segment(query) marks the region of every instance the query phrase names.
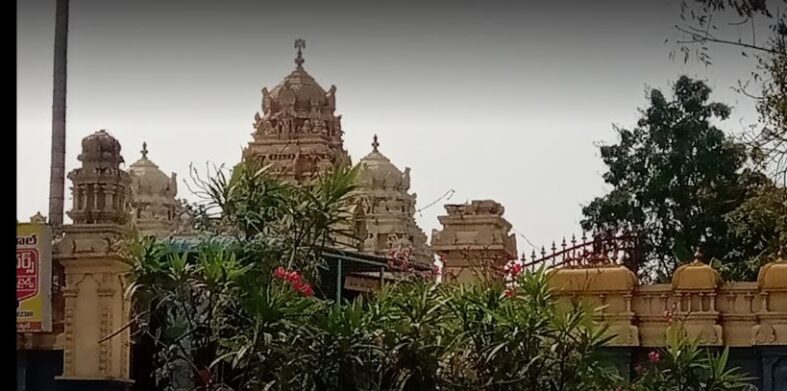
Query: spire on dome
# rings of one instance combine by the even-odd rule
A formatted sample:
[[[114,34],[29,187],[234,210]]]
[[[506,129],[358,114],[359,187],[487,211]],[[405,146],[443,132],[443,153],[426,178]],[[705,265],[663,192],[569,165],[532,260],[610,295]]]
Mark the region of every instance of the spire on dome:
[[[373,148],[373,152],[378,152],[378,148],[380,145],[378,141],[378,136],[375,134],[373,137],[373,142],[371,145]]]
[[[143,142],[142,146],[142,150],[140,151],[143,159],[147,159],[148,150],[147,147],[147,143],[145,142]]]
[[[295,40],[295,42],[294,46],[297,50],[297,56],[295,60],[296,65],[300,69],[305,61],[302,56],[302,49],[305,49],[305,40],[300,38]]]

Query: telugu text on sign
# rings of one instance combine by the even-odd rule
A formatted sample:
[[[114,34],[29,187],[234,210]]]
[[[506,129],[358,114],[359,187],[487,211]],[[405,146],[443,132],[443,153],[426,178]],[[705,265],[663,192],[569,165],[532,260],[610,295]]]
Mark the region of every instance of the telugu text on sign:
[[[52,256],[51,244],[52,240],[52,234],[51,227],[45,224],[22,223],[17,225],[17,246],[16,250],[17,272],[17,331],[30,332],[48,332],[52,330],[51,308]]]

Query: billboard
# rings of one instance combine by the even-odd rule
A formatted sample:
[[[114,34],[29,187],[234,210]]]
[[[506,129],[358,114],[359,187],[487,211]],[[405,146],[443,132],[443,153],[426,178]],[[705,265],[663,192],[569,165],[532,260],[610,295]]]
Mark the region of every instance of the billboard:
[[[46,224],[26,223],[17,223],[17,243],[16,247],[17,271],[17,332],[52,332],[51,294],[52,282],[52,227]]]

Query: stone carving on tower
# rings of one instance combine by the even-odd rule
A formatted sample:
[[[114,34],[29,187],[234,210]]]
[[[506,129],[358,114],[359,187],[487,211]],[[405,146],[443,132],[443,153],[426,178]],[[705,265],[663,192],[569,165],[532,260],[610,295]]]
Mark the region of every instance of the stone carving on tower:
[[[153,162],[148,157],[147,143],[143,143],[140,159],[130,165],[129,170],[132,180],[131,188],[132,192],[132,221],[141,234],[148,236],[165,237],[175,232],[180,222],[180,214],[182,210],[181,202],[176,199],[177,191],[177,177],[174,172],[169,177]]]
[[[504,266],[517,258],[516,238],[511,232],[512,226],[503,216],[505,209],[501,204],[492,200],[475,200],[468,204],[454,204],[444,205],[448,215],[439,216],[438,219],[443,226],[443,230],[433,230],[431,244],[432,250],[439,255],[443,263],[443,281],[465,283],[480,279],[501,278]]]
[[[336,115],[335,85],[326,92],[303,67],[302,51],[305,47],[305,43],[301,38],[294,42],[297,50],[296,69],[270,91],[266,88],[262,88],[262,115],[255,113],[253,140],[243,152],[243,159],[257,159],[270,166],[273,172],[286,180],[301,181],[311,177],[323,170],[339,164],[349,164],[349,157],[343,146],[341,115]]]
[[[110,135],[104,129],[82,139],[82,152],[77,159],[82,162],[82,167],[74,170],[68,174],[68,178],[73,181],[73,209],[67,213],[72,219],[74,225],[97,224],[109,224],[124,225],[128,220],[129,185],[131,180],[129,174],[119,169],[119,165],[124,162],[120,154],[120,145],[117,140]]]
[[[376,134],[372,144],[373,150],[358,162],[357,188],[352,195],[363,209],[363,218],[366,234],[361,244],[360,250],[366,253],[384,256],[391,255],[392,251],[408,251],[411,255],[411,262],[416,262],[429,267],[434,263],[433,255],[427,244],[427,237],[414,220],[416,198],[416,194],[410,194],[410,169],[406,167],[403,173],[385,156],[378,150],[379,144]]]

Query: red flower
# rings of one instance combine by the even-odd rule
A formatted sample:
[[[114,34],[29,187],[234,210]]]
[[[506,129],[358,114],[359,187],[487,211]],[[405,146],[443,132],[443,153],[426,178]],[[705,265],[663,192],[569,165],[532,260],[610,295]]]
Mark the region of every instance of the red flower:
[[[306,296],[312,296],[314,293],[313,288],[302,277],[297,271],[288,271],[282,267],[278,267],[273,273],[274,277],[282,280],[289,284],[294,290]]]
[[[277,267],[273,274],[275,278],[284,279],[287,274],[287,270],[282,267]]]
[[[517,277],[522,271],[523,270],[523,266],[520,264],[513,264],[510,269],[509,272],[512,277]]]
[[[508,288],[504,293],[505,297],[514,297],[516,294],[516,289],[514,288]]]
[[[301,292],[304,296],[309,297],[313,296],[314,292],[311,286],[308,285],[307,284]]]
[[[657,363],[659,362],[661,358],[659,353],[656,351],[652,351],[648,354],[648,358],[651,363]]]

